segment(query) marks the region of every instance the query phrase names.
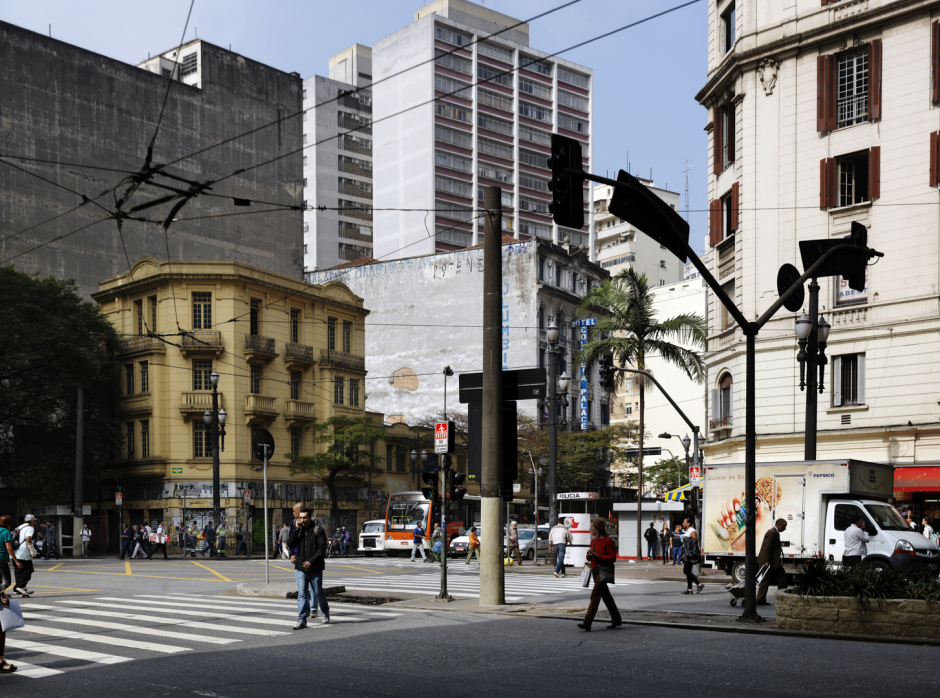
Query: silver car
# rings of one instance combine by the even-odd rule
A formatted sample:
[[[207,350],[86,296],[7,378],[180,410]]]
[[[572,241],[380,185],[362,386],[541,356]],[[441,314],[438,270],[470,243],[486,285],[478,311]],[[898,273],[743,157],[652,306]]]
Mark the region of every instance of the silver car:
[[[518,531],[520,554],[523,559],[528,560],[534,560],[536,548],[536,529],[519,527]],[[549,552],[549,528],[546,524],[538,527],[538,554],[540,558],[546,557]],[[504,537],[504,552],[506,549],[506,540]]]

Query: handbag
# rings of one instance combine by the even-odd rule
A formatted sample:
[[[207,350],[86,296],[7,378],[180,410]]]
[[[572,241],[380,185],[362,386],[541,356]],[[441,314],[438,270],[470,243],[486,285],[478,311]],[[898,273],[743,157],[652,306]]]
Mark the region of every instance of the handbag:
[[[25,623],[20,605],[16,600],[10,599],[7,606],[0,605],[0,631],[5,633],[19,628],[24,627]]]
[[[581,587],[587,587],[590,585],[591,575],[591,567],[589,563],[585,563],[581,573]]]
[[[603,582],[609,584],[615,584],[615,569],[613,563],[602,564],[599,565],[598,582]]]

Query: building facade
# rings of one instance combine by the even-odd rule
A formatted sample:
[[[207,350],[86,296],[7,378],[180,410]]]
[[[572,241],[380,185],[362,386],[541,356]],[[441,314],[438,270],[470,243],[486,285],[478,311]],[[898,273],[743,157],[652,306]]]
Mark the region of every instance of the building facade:
[[[841,278],[820,278],[819,308],[831,325],[823,392],[818,397],[818,458],[848,457],[900,465],[895,482],[899,498],[914,496],[902,481],[921,471],[936,478],[940,454],[940,408],[932,387],[940,376],[937,342],[940,265],[940,222],[937,218],[937,136],[940,95],[940,3],[932,1],[844,0],[833,2],[794,0],[769,5],[751,0],[721,0],[710,5],[708,81],[695,98],[707,109],[711,160],[709,265],[748,318],[759,317],[777,298],[776,275],[784,262],[801,268],[799,241],[845,237],[854,221],[868,227],[868,242],[885,256],[869,266],[865,291],[853,293]],[[806,392],[801,392],[794,322],[798,314],[782,310],[757,335],[757,460],[803,459]],[[744,342],[742,334],[710,293],[709,388],[714,392],[707,457],[710,462],[744,461],[744,389]]]
[[[212,513],[212,450],[202,415],[212,407],[211,372],[218,373],[219,407],[227,412],[225,449],[220,455],[221,501],[229,531],[246,518],[248,504],[260,509],[264,493],[254,448],[258,428],[270,431],[276,445],[268,466],[268,498],[273,513],[303,500],[328,513],[330,497],[322,477],[289,473],[294,455],[309,455],[325,447],[315,444],[307,424],[336,415],[365,416],[365,310],[362,300],[339,282],[311,286],[294,278],[232,262],[161,261],[150,257],[139,260],[130,272],[102,281],[94,299],[124,339],[117,360],[123,384],[117,410],[125,435],[124,451],[115,470],[115,486],[122,489],[124,522],[163,520],[174,529],[195,519],[201,527]],[[369,490],[360,479],[338,481],[341,518],[355,526],[358,512],[374,499],[383,500],[381,483]],[[194,328],[187,336],[161,338],[150,334],[174,331],[183,324]],[[250,503],[244,502],[243,490],[250,490]],[[260,513],[253,520],[263,527]]]
[[[587,225],[579,230],[558,229],[551,219],[548,160],[552,132],[580,140],[585,168],[593,163],[592,70],[530,48],[528,24],[464,0],[438,0],[415,12],[415,22],[373,44],[374,75],[390,78],[373,86],[375,123],[375,257],[383,260],[426,255],[474,246],[480,242],[484,224],[478,215],[484,186],[501,186],[504,232],[520,239],[537,239],[584,245],[594,260],[589,189],[585,182],[584,193]],[[485,41],[480,40],[498,31],[503,33]]]
[[[304,205],[304,271],[328,269],[344,262],[373,255],[373,162],[371,77],[372,63],[371,48],[357,44],[329,59],[329,77],[313,76],[304,81],[303,137],[305,146],[303,161]]]
[[[285,155],[301,146],[301,119],[287,119],[223,147],[211,148],[227,138],[301,110],[301,79],[203,41],[194,41],[136,67],[0,21],[0,59],[7,68],[0,77],[4,105],[0,118],[0,151],[8,157],[0,167],[0,259],[24,271],[75,279],[85,297],[97,291],[99,280],[127,272],[132,259],[153,255],[178,259],[235,259],[299,279],[302,273],[302,213],[298,210],[239,217],[217,216],[249,209],[235,208],[235,199],[276,202],[299,207],[301,200],[301,153]],[[125,172],[140,172],[162,111],[161,127],[152,152],[156,164],[182,159],[166,171],[191,182],[221,177],[258,162],[284,156],[272,163],[228,178],[211,192],[190,199],[174,222],[166,238],[161,225],[124,218],[121,231],[104,210],[114,208],[114,196],[98,196],[116,187],[123,194]],[[144,184],[124,206],[124,210],[168,194],[166,190]],[[163,222],[176,201],[139,211],[138,216]],[[189,185],[157,177],[161,183],[186,189]],[[194,157],[184,157],[204,148],[210,149]],[[96,201],[83,204],[83,196]]]

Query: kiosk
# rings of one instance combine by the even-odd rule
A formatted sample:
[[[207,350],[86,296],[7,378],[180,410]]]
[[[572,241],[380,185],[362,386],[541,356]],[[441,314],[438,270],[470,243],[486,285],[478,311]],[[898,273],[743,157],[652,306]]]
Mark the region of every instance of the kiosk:
[[[566,547],[565,565],[580,568],[586,561],[586,554],[590,546],[591,539],[590,526],[592,519],[597,517],[595,504],[601,499],[599,493],[593,492],[569,492],[557,494],[559,516],[563,518],[572,535],[572,544]]]

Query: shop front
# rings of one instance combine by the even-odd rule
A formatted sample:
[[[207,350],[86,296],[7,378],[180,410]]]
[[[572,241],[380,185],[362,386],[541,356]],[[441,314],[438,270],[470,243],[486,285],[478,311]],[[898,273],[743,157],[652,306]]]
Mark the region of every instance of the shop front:
[[[898,466],[894,474],[894,505],[901,511],[908,511],[920,531],[923,519],[926,519],[933,530],[937,531],[940,524],[940,464],[926,465]]]

